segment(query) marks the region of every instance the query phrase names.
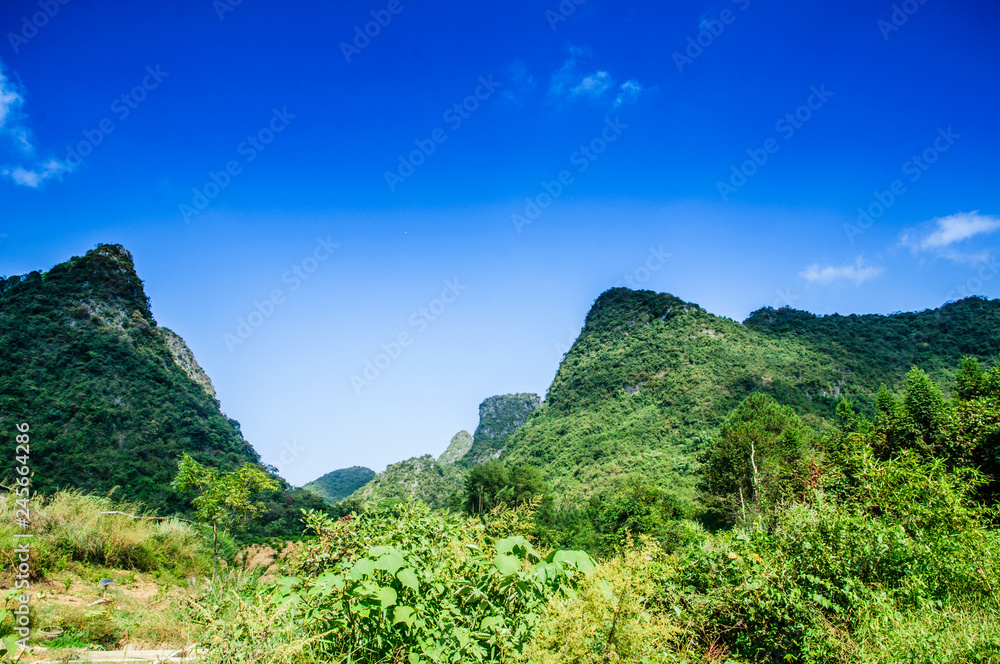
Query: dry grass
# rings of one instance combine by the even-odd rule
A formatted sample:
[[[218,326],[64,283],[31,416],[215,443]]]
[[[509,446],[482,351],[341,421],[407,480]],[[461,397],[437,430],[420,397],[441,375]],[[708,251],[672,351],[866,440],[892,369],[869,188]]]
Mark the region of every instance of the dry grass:
[[[148,571],[168,567],[182,573],[200,566],[202,553],[201,538],[192,525],[172,520],[135,519],[115,512],[146,516],[139,504],[71,491],[61,491],[50,497],[33,497],[30,502],[33,560],[33,570],[36,577],[68,561],[74,561],[111,567]],[[17,507],[13,494],[8,494],[0,500],[0,554],[10,564],[14,518]]]

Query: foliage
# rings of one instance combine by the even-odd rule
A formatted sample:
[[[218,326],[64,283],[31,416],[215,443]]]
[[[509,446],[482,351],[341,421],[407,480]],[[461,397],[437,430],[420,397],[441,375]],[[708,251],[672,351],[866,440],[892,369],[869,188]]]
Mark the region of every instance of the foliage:
[[[429,510],[421,504],[402,504],[336,522],[316,513],[307,514],[307,521],[318,537],[295,567],[300,573],[266,586],[247,587],[202,614],[220,616],[210,624],[217,651],[206,661],[349,661],[382,662],[506,661],[519,658],[553,595],[570,592],[578,580],[593,570],[593,561],[583,552],[538,550],[524,535],[496,536],[480,521]],[[257,623],[251,616],[274,616],[264,624]]]
[[[490,461],[473,467],[466,478],[464,490],[465,497],[464,508],[468,514],[478,514],[491,511],[500,506],[515,507],[531,500],[537,496],[542,498],[543,509],[548,509],[551,499],[547,485],[538,469],[530,466],[518,466],[508,467],[500,461]]]
[[[677,532],[676,523],[685,516],[683,506],[677,498],[661,486],[641,476],[632,476],[624,479],[603,496],[596,496],[590,501],[589,517],[603,541],[602,551],[614,551],[644,535],[654,539],[664,548],[673,548],[677,543]]]
[[[528,648],[527,659],[534,664],[559,664],[565,662],[584,664],[602,664],[606,662],[630,662],[657,661],[676,652],[682,631],[670,614],[656,610],[658,587],[657,581],[664,576],[667,559],[661,548],[647,539],[637,544],[631,543],[619,553],[598,566],[595,573],[584,579],[574,594],[556,596],[550,601],[546,617]]]
[[[791,408],[781,405],[770,396],[762,393],[755,393],[746,398],[723,422],[718,440],[706,451],[701,484],[707,495],[707,502],[713,516],[729,524],[738,523],[748,524],[805,491],[813,478],[808,467],[811,434]]]
[[[229,530],[243,526],[250,518],[258,513],[263,505],[252,500],[257,492],[276,489],[279,484],[261,469],[248,463],[233,471],[224,474],[213,468],[206,468],[185,453],[180,460],[178,473],[171,485],[176,491],[185,492],[194,490],[199,493],[192,501],[198,519],[213,529],[213,554],[217,564],[218,552],[218,529]]]

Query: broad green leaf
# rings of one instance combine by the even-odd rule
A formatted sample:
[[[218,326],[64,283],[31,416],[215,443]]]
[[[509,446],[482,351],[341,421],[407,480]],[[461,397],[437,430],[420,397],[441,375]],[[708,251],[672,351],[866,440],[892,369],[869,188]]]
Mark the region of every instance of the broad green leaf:
[[[514,553],[515,555],[522,556],[528,553],[537,556],[537,554],[529,542],[522,536],[513,536],[496,541],[496,549],[499,554],[509,554]]]
[[[412,628],[415,618],[415,613],[412,607],[404,606],[397,606],[394,610],[394,617],[393,624],[403,623]]]
[[[396,575],[397,578],[403,586],[411,589],[415,592],[419,592],[419,583],[416,575],[412,569],[408,568],[405,568],[398,571]]]
[[[336,591],[342,591],[344,586],[344,581],[342,576],[329,572],[327,572],[316,578],[314,587],[310,591],[311,595],[325,596],[331,594]]]
[[[400,554],[396,552],[388,552],[383,555],[376,561],[375,565],[377,569],[384,570],[394,575],[404,564],[404,560]]]
[[[553,562],[565,562],[570,564],[585,575],[589,576],[595,569],[595,564],[592,558],[584,551],[561,551],[556,551],[553,557]]]
[[[514,556],[498,554],[494,560],[494,565],[500,572],[502,576],[508,576],[521,570],[521,560]]]
[[[397,601],[397,593],[393,588],[387,587],[383,587],[378,590],[377,594],[383,610],[395,605]]]
[[[362,558],[355,563],[348,575],[348,579],[353,580],[358,580],[373,573],[376,568],[373,560],[366,558]]]
[[[504,624],[503,618],[499,616],[488,616],[481,621],[480,626],[480,631],[486,631],[493,627],[502,628]]]

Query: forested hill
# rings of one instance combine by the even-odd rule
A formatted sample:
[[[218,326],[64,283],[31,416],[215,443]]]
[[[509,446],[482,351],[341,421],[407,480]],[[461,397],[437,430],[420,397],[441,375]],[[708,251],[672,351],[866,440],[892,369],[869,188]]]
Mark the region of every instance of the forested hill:
[[[912,365],[918,366],[938,378],[952,376],[965,355],[993,359],[1000,348],[1000,300],[971,297],[935,309],[914,313],[906,312],[889,315],[835,315],[821,316],[789,308],[757,310],[745,321],[745,325],[769,337],[793,339],[832,356],[852,373],[851,392],[863,400],[882,382],[897,384]]]
[[[751,392],[766,392],[816,425],[833,416],[841,397],[851,398],[863,409],[869,409],[881,384],[897,385],[913,363],[925,369],[936,379],[949,378],[965,354],[991,362],[1000,350],[1000,302],[971,298],[931,311],[880,316],[818,316],[786,309],[757,311],[743,324],[717,316],[668,294],[617,288],[604,292],[594,303],[581,333],[560,366],[543,405],[510,440],[501,458],[510,464],[539,466],[552,483],[556,498],[569,499],[598,495],[620,477],[635,472],[655,476],[682,496],[692,499],[699,454],[726,416]]]
[[[117,496],[137,500],[160,512],[186,511],[188,501],[170,490],[180,452],[187,452],[204,464],[228,471],[245,462],[259,463],[259,456],[240,433],[239,424],[222,414],[212,386],[179,336],[157,325],[130,254],[120,245],[101,245],[81,257],[76,257],[47,271],[0,279],[0,429],[10,432],[16,422],[28,422],[32,430],[31,461],[34,488],[45,493],[65,486],[103,495],[116,487]],[[277,521],[289,521],[289,503],[304,500],[313,507],[322,503],[307,494],[290,501],[287,495],[276,494],[268,501],[281,512],[266,515],[264,521],[279,529]],[[13,459],[13,437],[5,436],[9,459]]]

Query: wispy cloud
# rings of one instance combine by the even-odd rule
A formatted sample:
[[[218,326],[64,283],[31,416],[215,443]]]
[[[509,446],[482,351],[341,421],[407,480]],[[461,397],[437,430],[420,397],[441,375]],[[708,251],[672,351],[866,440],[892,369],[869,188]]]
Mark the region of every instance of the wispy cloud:
[[[588,65],[581,65],[581,61],[595,59],[590,47],[568,44],[566,50],[569,56],[550,78],[548,91],[550,100],[557,102],[574,101],[584,99],[597,103],[605,102],[617,91],[612,103],[616,109],[624,105],[635,102],[645,90],[638,81],[631,79],[619,85],[609,71]]]
[[[12,159],[20,163],[0,166],[0,175],[10,178],[17,184],[37,189],[47,180],[66,170],[66,166],[54,158],[42,160],[37,159],[32,133],[27,124],[27,119],[23,109],[25,101],[23,92],[18,85],[7,76],[0,61],[0,136],[5,144],[0,149]],[[27,166],[19,162],[28,162]]]
[[[635,103],[646,90],[638,81],[630,79],[619,86],[619,93],[615,100],[614,105],[616,109],[627,104]]]
[[[610,88],[615,84],[609,73],[605,71],[598,71],[584,77],[570,92],[575,96],[588,96],[592,99],[596,99],[600,97]]]
[[[931,252],[955,262],[977,262],[982,260],[982,255],[989,252],[980,252],[972,254],[958,250],[954,246],[976,237],[993,233],[1000,228],[1000,218],[992,215],[983,215],[976,211],[969,213],[959,213],[942,218],[938,218],[920,226],[903,232],[900,236],[900,244],[910,248],[913,253]]]
[[[506,82],[508,83],[500,93],[502,97],[517,104],[521,104],[524,98],[530,94],[537,87],[537,82],[533,75],[529,72],[525,63],[520,60],[515,60],[513,64],[509,67],[506,78]]]
[[[884,273],[884,268],[867,264],[862,256],[858,256],[853,264],[842,266],[821,266],[817,263],[810,266],[798,275],[809,282],[824,285],[844,281],[852,281],[856,286],[875,278]]]

